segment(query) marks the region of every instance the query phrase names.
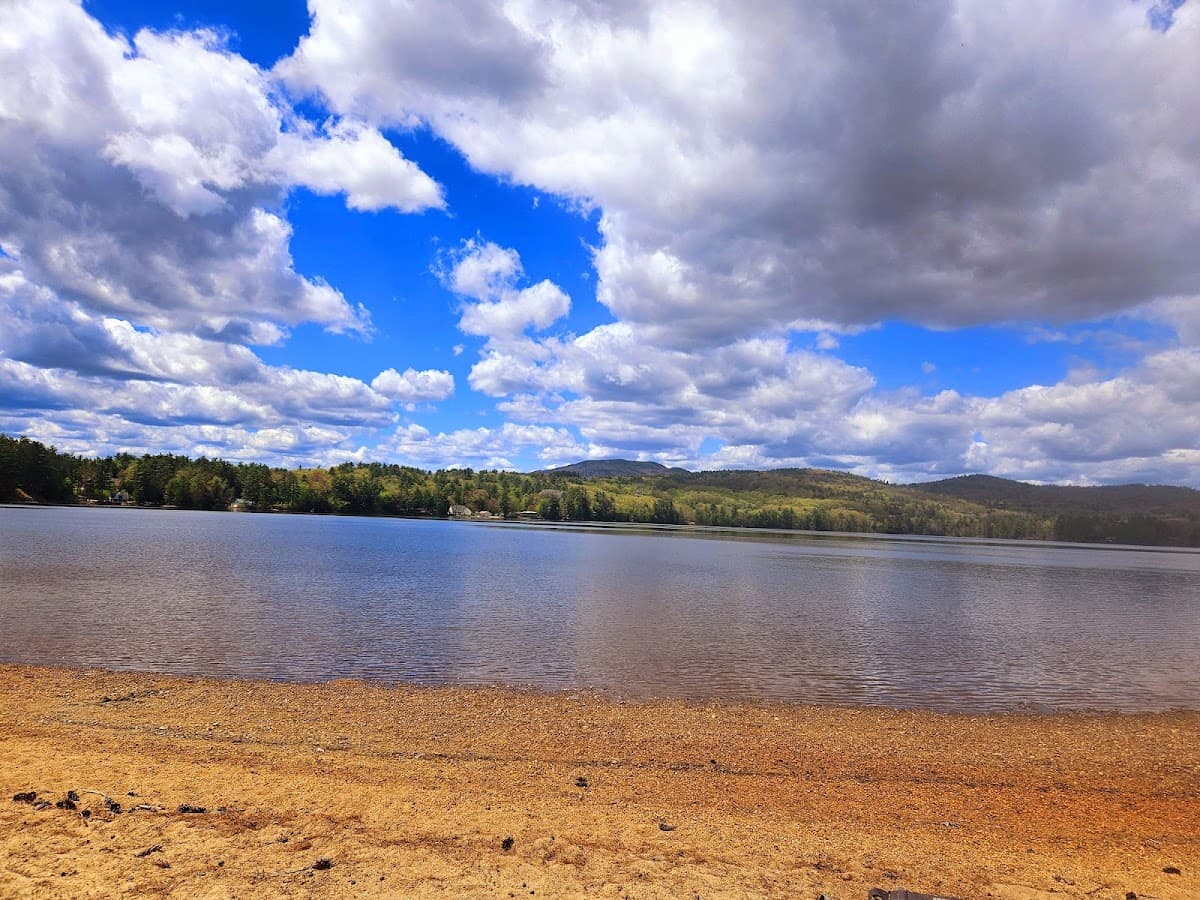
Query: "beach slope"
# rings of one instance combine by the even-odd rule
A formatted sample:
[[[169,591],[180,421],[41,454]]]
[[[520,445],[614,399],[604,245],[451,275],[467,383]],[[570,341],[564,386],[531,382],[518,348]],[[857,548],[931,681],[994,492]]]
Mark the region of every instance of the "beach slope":
[[[865,898],[869,887],[904,888],[965,898],[1200,898],[1200,714],[1061,716],[957,716],[886,710],[618,701],[582,693],[543,694],[487,689],[381,687],[350,682],[292,685],[0,665],[0,896],[108,897],[123,893],[188,897],[314,896],[677,897],[755,896]]]

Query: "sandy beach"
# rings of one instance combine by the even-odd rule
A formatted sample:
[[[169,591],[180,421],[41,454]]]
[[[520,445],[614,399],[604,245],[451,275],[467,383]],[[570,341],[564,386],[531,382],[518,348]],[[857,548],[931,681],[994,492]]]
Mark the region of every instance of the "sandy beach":
[[[294,685],[0,665],[0,895],[23,897],[181,896],[792,897],[865,898],[870,888],[906,889],[966,898],[1200,898],[1200,714],[959,716],[891,710],[620,701],[585,693],[542,694],[492,689],[381,687],[352,682]]]

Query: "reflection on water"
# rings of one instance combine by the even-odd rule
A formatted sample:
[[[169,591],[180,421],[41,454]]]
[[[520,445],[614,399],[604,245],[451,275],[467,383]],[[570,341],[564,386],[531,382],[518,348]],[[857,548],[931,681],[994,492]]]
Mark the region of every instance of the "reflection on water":
[[[951,710],[1200,708],[1200,553],[953,541],[628,532],[423,521],[102,509],[0,509],[0,660],[283,679],[364,678],[389,681],[522,684],[548,688],[593,687],[622,694],[930,707]]]

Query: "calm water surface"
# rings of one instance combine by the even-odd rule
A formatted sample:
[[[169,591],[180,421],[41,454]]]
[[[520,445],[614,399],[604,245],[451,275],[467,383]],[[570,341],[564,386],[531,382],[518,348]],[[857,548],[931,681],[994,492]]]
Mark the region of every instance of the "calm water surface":
[[[178,673],[310,680],[343,677],[439,683],[508,683],[546,688],[591,687],[629,696],[750,699],[927,707],[947,710],[1200,708],[1200,553],[976,542],[811,536],[706,536],[428,521],[83,508],[0,508],[0,661],[99,666]]]

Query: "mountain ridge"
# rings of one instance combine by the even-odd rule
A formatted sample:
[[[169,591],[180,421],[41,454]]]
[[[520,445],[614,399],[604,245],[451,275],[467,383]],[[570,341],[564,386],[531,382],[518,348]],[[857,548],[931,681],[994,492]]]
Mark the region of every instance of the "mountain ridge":
[[[1161,512],[1200,512],[1200,492],[1190,487],[1139,483],[1085,486],[1051,484],[1041,485],[980,474],[973,474],[906,486],[922,492],[1008,508],[1044,511],[1051,509],[1060,513],[1065,511],[1130,513]]]
[[[569,475],[584,478],[627,477],[652,476],[685,473],[690,474],[689,470],[676,467],[668,467],[656,462],[631,460],[620,458],[585,460],[554,468],[537,470],[528,474],[535,475],[560,476]]]
[[[157,454],[86,457],[63,454],[36,441],[0,436],[0,501],[167,506],[192,509],[444,517],[466,508],[474,516],[572,522],[612,522],[1014,539],[1029,539],[1200,548],[1200,492],[1191,488],[1139,484],[1092,487],[1029,484],[979,474],[910,485],[895,485],[846,472],[807,468],[693,472],[648,461],[592,460],[538,473],[461,469],[428,471],[397,464],[345,462],[328,468],[282,469],[261,464]]]
[[[787,481],[799,483],[836,482],[848,481],[953,498],[1005,508],[1045,511],[1052,506],[1056,511],[1077,510],[1092,512],[1130,512],[1165,511],[1200,512],[1200,490],[1184,486],[1132,482],[1109,485],[1038,484],[979,473],[961,475],[933,481],[895,484],[839,470],[810,467],[790,467],[771,469],[727,469],[691,470],[680,467],[668,467],[653,461],[608,458],[580,461],[555,468],[535,470],[529,475],[570,476],[582,478],[667,477],[693,483],[712,484],[753,481]]]

